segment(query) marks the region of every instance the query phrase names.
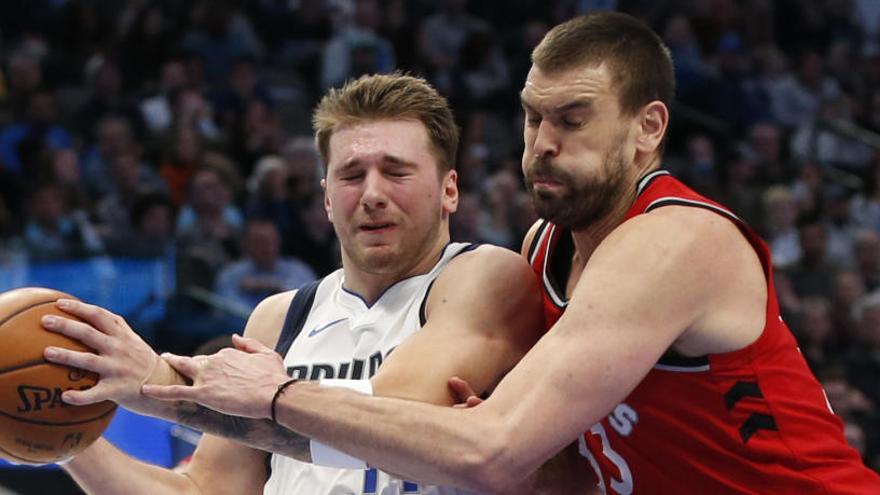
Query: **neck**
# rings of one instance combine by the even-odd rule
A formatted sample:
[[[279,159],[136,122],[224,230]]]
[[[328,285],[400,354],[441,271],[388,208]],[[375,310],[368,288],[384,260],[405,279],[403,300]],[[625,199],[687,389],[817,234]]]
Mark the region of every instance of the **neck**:
[[[649,173],[659,168],[659,158],[655,158],[640,166],[632,168],[633,172],[627,179],[627,186],[624,190],[622,196],[607,215],[585,227],[571,232],[575,248],[575,263],[585,264],[598,245],[618,226],[622,223],[626,215],[636,198],[637,186],[640,179]]]
[[[448,230],[436,239],[420,256],[412,256],[415,262],[387,272],[381,271],[372,271],[358,266],[346,255],[344,249],[342,255],[343,259],[344,287],[349,290],[358,294],[371,306],[388,287],[404,279],[428,273],[437,263],[445,247],[450,241]]]

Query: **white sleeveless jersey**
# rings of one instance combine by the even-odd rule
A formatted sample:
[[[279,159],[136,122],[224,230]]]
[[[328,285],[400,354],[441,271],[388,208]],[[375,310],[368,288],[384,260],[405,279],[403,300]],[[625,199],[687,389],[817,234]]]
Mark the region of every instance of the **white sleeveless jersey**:
[[[424,322],[424,306],[430,286],[448,262],[456,255],[471,248],[472,244],[452,243],[445,248],[440,259],[430,272],[402,280],[389,287],[371,307],[360,296],[343,287],[343,270],[337,270],[321,280],[315,292],[314,301],[298,333],[284,356],[284,362],[290,375],[295,378],[313,380],[325,378],[352,379],[368,379],[373,375],[390,352],[408,337],[420,329]],[[382,495],[419,494],[442,495],[468,493],[461,490],[419,484],[398,480],[376,469],[364,470],[335,469],[304,463],[279,455],[271,455],[271,474],[264,487],[264,495],[306,495],[319,494],[350,495],[373,494]]]

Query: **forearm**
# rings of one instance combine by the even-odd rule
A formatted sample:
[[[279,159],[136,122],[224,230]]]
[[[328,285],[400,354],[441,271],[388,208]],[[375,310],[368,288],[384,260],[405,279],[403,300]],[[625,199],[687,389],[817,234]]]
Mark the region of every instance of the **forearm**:
[[[482,492],[495,491],[508,480],[502,481],[497,467],[505,464],[503,444],[505,443],[501,418],[473,409],[447,408],[398,399],[370,397],[302,382],[294,385],[278,400],[277,411],[279,423],[299,433],[337,448],[374,466],[425,483],[456,486]]]
[[[190,426],[200,431],[238,442],[257,449],[286,456],[305,462],[311,462],[309,439],[270,421],[245,418],[223,414],[192,402],[180,401],[165,401],[142,396],[142,400],[138,401],[137,412]],[[188,383],[186,379],[162,360],[156,372],[148,383],[156,385],[176,385]]]
[[[200,493],[197,486],[186,476],[167,469],[141,462],[128,456],[103,439],[99,439],[95,444],[79,454],[63,468],[85,492],[91,495],[107,494],[112,495],[123,493],[134,495],[187,495]]]
[[[177,401],[168,403],[167,419],[189,426],[198,430],[238,442],[257,449],[286,456],[307,463],[311,463],[310,440],[306,437],[268,420],[244,418],[226,415],[191,402]]]

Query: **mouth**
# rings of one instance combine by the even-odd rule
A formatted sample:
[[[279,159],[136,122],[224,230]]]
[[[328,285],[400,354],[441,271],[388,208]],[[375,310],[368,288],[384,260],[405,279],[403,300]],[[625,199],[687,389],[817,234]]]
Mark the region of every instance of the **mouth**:
[[[363,224],[358,227],[358,231],[369,233],[378,233],[385,232],[395,227],[395,224],[390,222],[372,222]]]
[[[535,177],[530,180],[533,189],[556,189],[562,187],[563,183],[553,178],[544,176],[545,177]]]

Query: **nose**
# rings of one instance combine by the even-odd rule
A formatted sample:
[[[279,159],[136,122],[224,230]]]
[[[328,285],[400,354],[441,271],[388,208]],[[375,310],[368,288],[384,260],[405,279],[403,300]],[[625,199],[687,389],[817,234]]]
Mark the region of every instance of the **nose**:
[[[364,179],[362,196],[361,197],[361,203],[368,212],[377,209],[383,208],[387,206],[387,195],[386,190],[387,182],[381,173],[376,170],[368,170]]]
[[[560,143],[552,123],[547,119],[543,119],[537,128],[535,140],[533,146],[533,152],[536,158],[552,158],[558,156],[560,149]]]

